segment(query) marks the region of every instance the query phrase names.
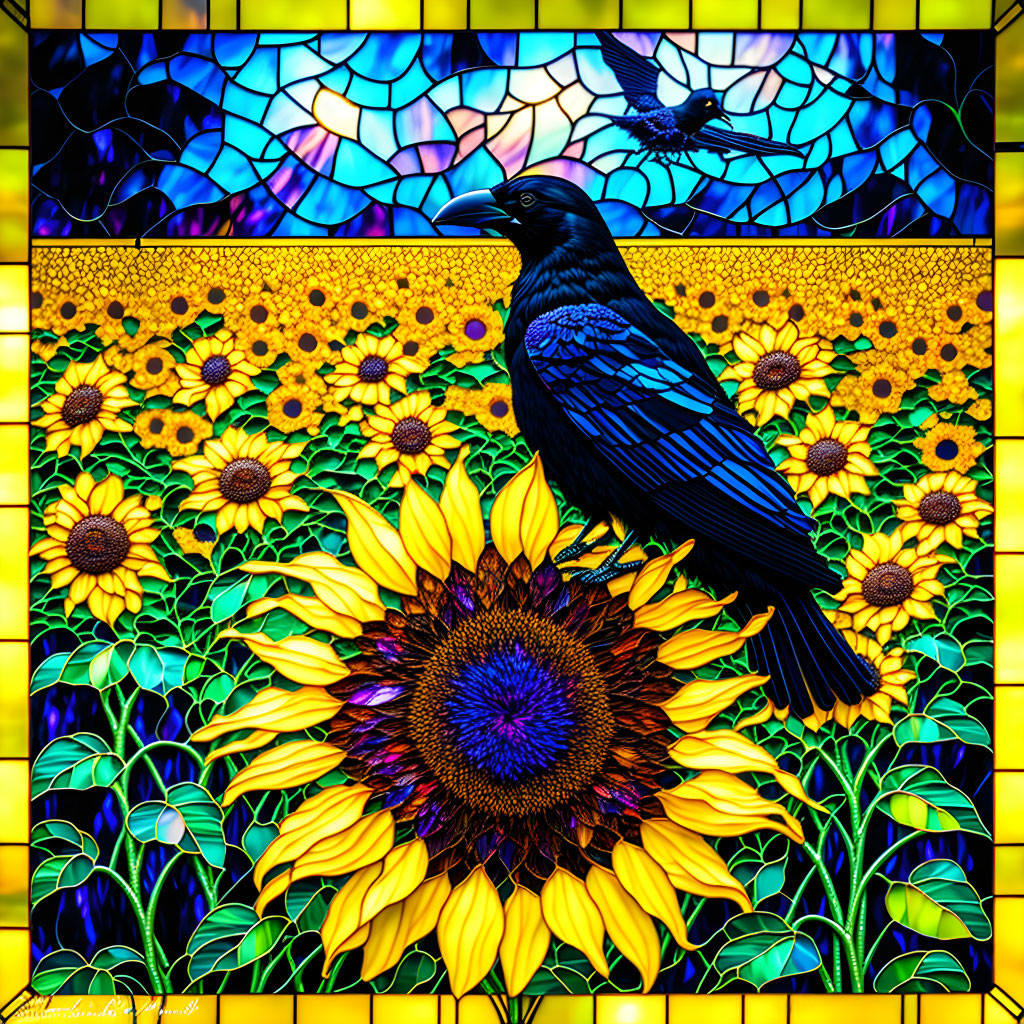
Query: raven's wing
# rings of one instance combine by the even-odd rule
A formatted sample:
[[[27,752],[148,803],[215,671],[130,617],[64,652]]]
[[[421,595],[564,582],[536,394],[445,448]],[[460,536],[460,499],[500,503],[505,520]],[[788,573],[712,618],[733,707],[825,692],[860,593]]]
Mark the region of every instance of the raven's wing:
[[[629,104],[640,112],[647,112],[663,106],[657,98],[657,81],[660,70],[656,65],[621,42],[611,33],[599,30],[596,34],[600,43],[602,56],[608,66],[613,72]]]
[[[705,127],[687,137],[685,149],[703,149],[720,153],[732,151],[738,151],[760,156],[783,155],[803,155],[799,148],[789,143],[776,141],[748,133]]]
[[[815,522],[800,511],[791,488],[775,468],[752,428],[711,385],[667,356],[652,339],[603,304],[565,306],[536,318],[526,330],[525,348],[533,369],[559,406],[603,458],[638,486],[667,518],[708,537],[747,560],[807,585],[835,589],[838,582],[809,540]]]

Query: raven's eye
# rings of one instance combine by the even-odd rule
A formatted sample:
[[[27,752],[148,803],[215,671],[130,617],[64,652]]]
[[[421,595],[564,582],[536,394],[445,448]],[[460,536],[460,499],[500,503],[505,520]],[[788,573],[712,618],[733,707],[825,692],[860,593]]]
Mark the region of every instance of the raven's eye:
[[[707,100],[705,104],[706,107],[711,107],[713,104],[711,100]]]
[[[519,199],[520,205],[524,207],[530,207],[536,202],[535,197],[529,193],[524,193]]]

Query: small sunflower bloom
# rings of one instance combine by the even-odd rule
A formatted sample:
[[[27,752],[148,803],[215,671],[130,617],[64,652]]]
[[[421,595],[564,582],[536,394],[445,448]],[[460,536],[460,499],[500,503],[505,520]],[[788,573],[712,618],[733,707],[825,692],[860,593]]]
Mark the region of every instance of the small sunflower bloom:
[[[870,457],[869,427],[853,420],[837,421],[833,409],[827,405],[821,412],[808,416],[799,435],[782,435],[776,443],[788,449],[788,457],[777,467],[788,477],[796,493],[807,492],[813,508],[817,508],[830,493],[851,501],[853,493],[870,494],[865,477],[879,475]]]
[[[423,364],[415,358],[404,354],[403,343],[392,335],[380,337],[365,332],[343,348],[332,372],[326,375],[327,383],[337,389],[335,398],[366,404],[377,404],[390,402],[392,390],[406,393],[408,376],[423,369]]]
[[[164,339],[156,339],[132,354],[130,360],[132,373],[131,386],[144,392],[147,398],[159,396],[171,397],[179,390],[180,382],[175,370],[176,362],[175,358],[167,349],[168,341]]]
[[[863,535],[863,547],[859,550],[851,550],[846,560],[847,578],[839,595],[841,612],[851,613],[853,630],[872,629],[881,645],[887,643],[893,634],[906,627],[911,618],[934,619],[933,600],[945,594],[944,585],[936,579],[942,564],[951,561],[949,557],[927,555],[916,549],[902,547],[902,539],[898,532],[892,535],[880,534]]]
[[[184,362],[176,365],[181,386],[172,398],[175,402],[188,406],[204,400],[207,414],[213,422],[235,402],[237,398],[252,388],[251,376],[258,373],[258,368],[246,360],[243,350],[230,332],[221,329],[216,336],[197,339],[187,354]]]
[[[314,368],[321,365],[326,361],[333,361],[333,356],[328,335],[321,327],[310,321],[305,321],[281,331],[285,350],[293,362],[307,364]]]
[[[193,490],[180,504],[179,508],[216,513],[216,531],[222,534],[233,527],[239,534],[250,528],[262,533],[268,517],[281,522],[284,511],[308,511],[307,503],[291,493],[291,487],[301,474],[291,471],[291,461],[301,454],[305,443],[270,442],[264,434],[247,435],[241,428],[230,427],[219,437],[206,442],[201,454],[176,461],[172,468],[188,473],[193,479]]]
[[[922,553],[930,553],[945,542],[958,549],[963,547],[964,537],[977,539],[980,520],[993,512],[993,506],[976,495],[977,482],[954,471],[928,474],[914,483],[904,485],[904,499],[894,503],[897,514],[903,522],[900,528],[901,535],[905,540],[914,538]]]
[[[743,414],[752,412],[759,427],[775,416],[788,417],[796,401],[807,401],[811,396],[828,397],[829,392],[824,378],[831,372],[831,363],[834,356],[830,343],[815,336],[799,336],[797,325],[789,321],[779,330],[763,324],[757,339],[744,332],[737,333],[733,341],[733,350],[740,360],[730,365],[720,376],[720,380],[733,380],[741,382],[736,397],[738,411]]]
[[[897,647],[886,651],[874,640],[857,632],[844,630],[842,634],[855,652],[870,666],[877,687],[874,693],[867,695],[857,705],[845,705],[838,702],[829,713],[829,717],[848,730],[859,717],[886,724],[892,724],[891,707],[894,702],[906,706],[908,701],[906,687],[915,677],[913,671],[903,668],[903,650]]]
[[[132,425],[119,418],[119,412],[135,404],[125,387],[126,377],[108,367],[101,355],[91,363],[70,363],[56,384],[54,394],[41,402],[42,416],[34,421],[34,425],[45,429],[47,451],[56,451],[59,456],[67,456],[73,446],[79,446],[83,458],[92,452],[106,431],[128,432]]]
[[[283,333],[277,329],[262,332],[246,337],[241,347],[245,360],[258,369],[270,368],[285,349],[285,338]]]
[[[317,434],[324,414],[320,411],[321,395],[311,388],[285,384],[274,390],[266,399],[267,414],[269,425],[285,433],[304,429],[311,435]]]
[[[974,426],[963,424],[954,424],[941,422],[930,428],[924,437],[916,438],[913,443],[921,452],[921,461],[930,469],[936,472],[956,471],[961,474],[968,473],[984,450],[984,445],[976,439],[976,432]]]
[[[445,404],[447,408],[473,417],[488,430],[494,432],[502,432],[511,437],[518,436],[520,432],[514,416],[511,386],[500,383],[489,383],[480,388],[462,388],[454,385],[447,388],[445,394]]]
[[[504,336],[504,324],[500,313],[492,306],[482,303],[470,303],[460,307],[449,323],[450,342],[454,350],[447,360],[454,365],[459,366],[482,362],[486,353],[496,348],[502,343]]]
[[[367,440],[358,458],[375,458],[379,471],[393,465],[397,466],[388,484],[393,487],[401,487],[408,484],[413,475],[424,475],[432,465],[447,468],[449,464],[445,451],[459,447],[459,442],[451,436],[458,426],[447,419],[444,408],[431,405],[429,392],[418,391],[391,405],[376,405],[374,413],[361,422],[360,427]]]
[[[69,617],[77,605],[86,602],[91,614],[112,627],[124,611],[134,614],[141,610],[143,590],[139,577],[150,577],[172,582],[150,545],[160,535],[141,495],[125,496],[123,481],[112,474],[97,482],[88,472],[82,472],[74,483],[59,485],[60,498],[44,510],[43,521],[47,536],[32,546],[28,554],[44,558],[53,589],[69,588],[64,603],[64,614]]]
[[[32,339],[30,343],[30,351],[48,363],[57,353],[59,349],[68,345],[66,338],[62,337],[51,338],[44,336],[39,336]]]
[[[855,355],[852,359],[861,372],[846,376],[837,385],[831,396],[831,404],[836,407],[845,407],[858,414],[860,421],[867,424],[874,424],[883,413],[892,414],[899,410],[904,395],[916,386],[914,379],[903,366],[885,359],[878,359],[877,354],[872,351]],[[858,357],[867,355],[870,359],[862,359]]]

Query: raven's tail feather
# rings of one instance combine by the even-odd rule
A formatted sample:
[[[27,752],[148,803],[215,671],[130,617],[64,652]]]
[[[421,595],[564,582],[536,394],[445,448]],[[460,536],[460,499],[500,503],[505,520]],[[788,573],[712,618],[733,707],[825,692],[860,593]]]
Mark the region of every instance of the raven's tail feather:
[[[842,636],[826,618],[810,592],[778,592],[770,599],[776,610],[765,628],[748,642],[758,673],[771,675],[764,687],[765,693],[777,708],[789,707],[794,715],[802,719],[813,717],[816,707],[825,711],[830,710],[837,700],[851,706],[877,690],[874,668],[854,651]]]

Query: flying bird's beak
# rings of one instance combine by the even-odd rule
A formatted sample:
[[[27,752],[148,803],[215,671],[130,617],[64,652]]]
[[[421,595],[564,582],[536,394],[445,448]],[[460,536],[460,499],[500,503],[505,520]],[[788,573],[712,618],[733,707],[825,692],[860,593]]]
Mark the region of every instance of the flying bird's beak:
[[[732,124],[731,118],[722,110],[720,106],[717,109],[717,118],[723,121],[731,128]]]
[[[498,205],[492,192],[486,188],[465,193],[454,198],[447,203],[431,218],[434,225],[454,225],[480,227],[498,227],[512,222],[513,218]]]

